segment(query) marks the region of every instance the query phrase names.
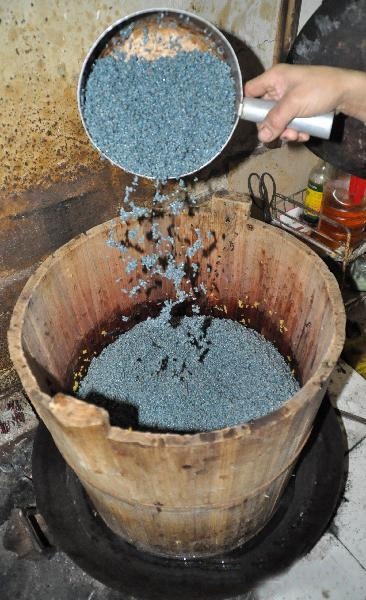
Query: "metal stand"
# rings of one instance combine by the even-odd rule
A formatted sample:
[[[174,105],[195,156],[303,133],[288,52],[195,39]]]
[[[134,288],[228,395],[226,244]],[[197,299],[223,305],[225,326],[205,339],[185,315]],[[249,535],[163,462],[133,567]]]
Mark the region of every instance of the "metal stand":
[[[312,226],[303,218],[305,190],[302,190],[289,197],[276,193],[271,209],[272,224],[289,231],[309,244],[314,246],[337,262],[342,263],[344,269],[350,263],[366,251],[366,242],[364,242],[356,248],[351,249],[351,233],[350,229],[317,211],[307,208],[307,211],[318,217],[319,221],[323,220],[335,227],[345,234],[346,240],[344,243],[340,243],[336,249],[333,249],[327,245],[327,242],[334,243],[333,239],[322,231],[316,226]]]
[[[345,235],[345,242],[340,242],[334,249],[334,240],[324,232],[320,230],[318,224],[312,225],[307,222],[304,217],[304,205],[305,190],[301,190],[290,196],[286,196],[277,192],[275,182],[271,174],[265,172],[260,177],[257,173],[253,173],[249,176],[248,183],[249,190],[253,203],[263,212],[264,220],[293,234],[315,249],[319,254],[327,256],[341,265],[344,274],[347,266],[366,251],[366,241],[355,248],[351,248],[351,232],[349,228],[319,212],[306,207],[306,210],[319,219],[318,223],[325,221]],[[253,181],[258,181],[258,191],[254,191]],[[268,194],[271,187],[272,193]]]

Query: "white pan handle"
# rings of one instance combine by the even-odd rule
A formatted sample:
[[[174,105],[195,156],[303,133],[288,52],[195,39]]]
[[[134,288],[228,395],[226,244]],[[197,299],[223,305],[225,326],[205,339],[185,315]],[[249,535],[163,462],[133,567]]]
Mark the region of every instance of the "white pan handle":
[[[334,112],[328,113],[312,117],[302,118],[295,118],[288,124],[288,128],[294,129],[299,132],[303,132],[318,138],[329,139],[333,123],[334,116]],[[270,110],[275,106],[276,102],[271,100],[267,100],[252,98],[244,98],[240,117],[245,120],[258,123],[263,121]]]

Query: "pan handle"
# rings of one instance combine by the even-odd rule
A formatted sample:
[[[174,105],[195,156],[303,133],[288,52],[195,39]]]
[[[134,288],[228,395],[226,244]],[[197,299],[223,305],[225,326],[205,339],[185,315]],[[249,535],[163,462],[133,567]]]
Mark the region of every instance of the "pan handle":
[[[318,138],[329,139],[330,137],[334,117],[335,113],[333,112],[328,113],[312,117],[302,118],[295,118],[288,124],[288,128],[294,129],[299,132],[303,132]],[[241,118],[245,120],[258,123],[263,121],[270,110],[275,106],[276,102],[271,100],[266,100],[254,98],[244,98],[240,115]]]

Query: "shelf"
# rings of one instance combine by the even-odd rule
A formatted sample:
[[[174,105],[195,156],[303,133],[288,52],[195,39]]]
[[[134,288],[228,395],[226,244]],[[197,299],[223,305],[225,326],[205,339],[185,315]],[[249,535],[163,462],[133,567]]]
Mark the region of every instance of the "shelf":
[[[315,249],[328,256],[335,261],[342,264],[344,271],[346,266],[366,251],[366,241],[354,249],[350,245],[351,237],[351,231],[343,225],[325,216],[314,210],[309,211],[323,220],[338,228],[340,232],[345,234],[346,241],[340,244],[335,248],[329,247],[328,242],[334,244],[333,239],[323,232],[319,230],[317,225],[312,226],[303,218],[305,190],[301,190],[290,196],[285,196],[276,192],[273,196],[270,206],[271,220],[272,224],[285,230],[291,233],[311,246]]]

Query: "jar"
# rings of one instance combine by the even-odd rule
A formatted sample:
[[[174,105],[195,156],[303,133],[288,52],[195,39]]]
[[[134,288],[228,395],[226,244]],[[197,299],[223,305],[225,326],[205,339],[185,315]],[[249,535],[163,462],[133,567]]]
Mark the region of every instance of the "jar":
[[[337,178],[327,182],[324,187],[324,192],[321,210],[321,214],[318,225],[318,231],[332,239],[322,238],[322,241],[330,247],[334,249],[338,248],[341,244],[345,244],[347,240],[347,232],[343,227],[347,227],[350,233],[350,246],[353,248],[361,244],[365,240],[366,218],[366,192],[365,194],[366,181],[358,178],[353,178],[346,174],[339,174]],[[337,223],[330,223],[321,217],[324,215]]]

